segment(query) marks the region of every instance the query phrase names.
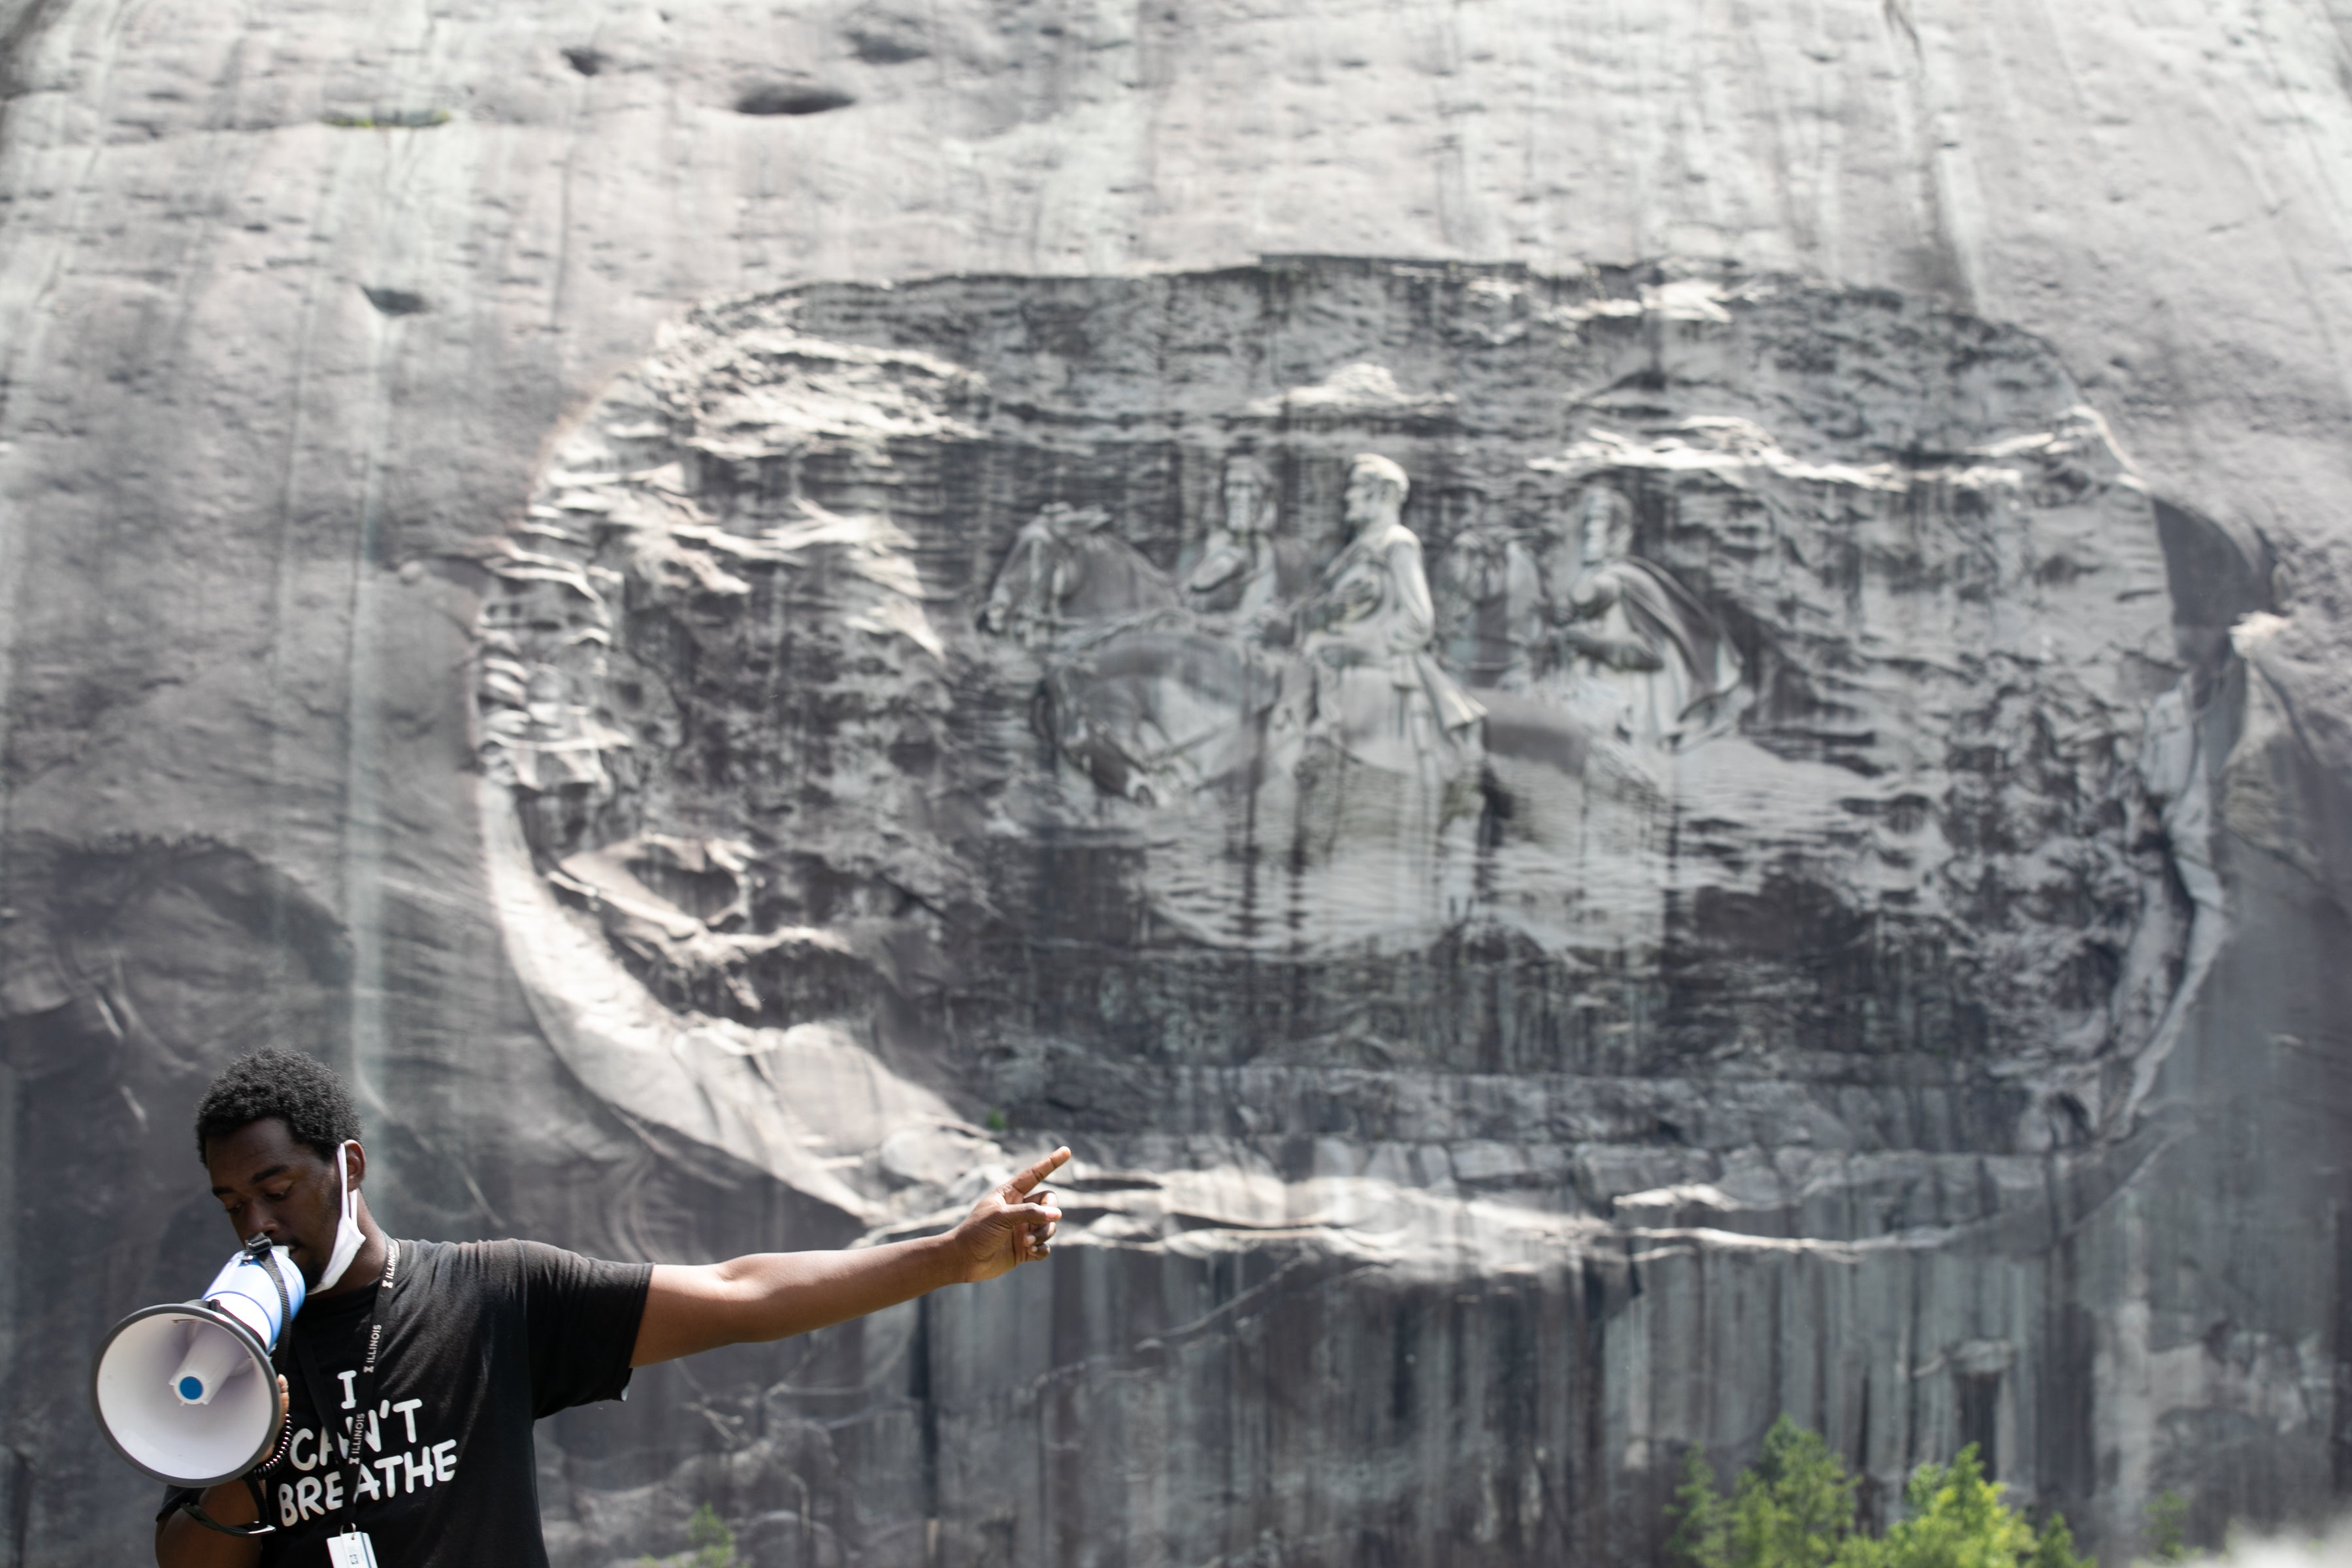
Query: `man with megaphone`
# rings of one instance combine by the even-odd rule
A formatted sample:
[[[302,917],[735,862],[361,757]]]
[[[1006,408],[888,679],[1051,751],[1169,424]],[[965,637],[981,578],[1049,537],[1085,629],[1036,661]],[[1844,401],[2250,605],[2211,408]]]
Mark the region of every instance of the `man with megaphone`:
[[[309,1056],[268,1049],[233,1062],[212,1084],[195,1115],[198,1152],[241,1247],[202,1300],[134,1312],[109,1336],[92,1376],[102,1425],[125,1457],[174,1485],[157,1524],[156,1556],[163,1568],[543,1568],[531,1424],[564,1407],[621,1395],[635,1368],[728,1344],[778,1340],[876,1310],[951,1283],[989,1279],[1045,1255],[1061,1212],[1040,1184],[1069,1156],[1064,1148],[993,1190],[948,1234],[850,1251],[754,1255],[702,1267],[604,1263],[530,1241],[451,1244],[388,1238],[369,1213],[362,1192],[368,1164],[356,1113],[340,1079]]]

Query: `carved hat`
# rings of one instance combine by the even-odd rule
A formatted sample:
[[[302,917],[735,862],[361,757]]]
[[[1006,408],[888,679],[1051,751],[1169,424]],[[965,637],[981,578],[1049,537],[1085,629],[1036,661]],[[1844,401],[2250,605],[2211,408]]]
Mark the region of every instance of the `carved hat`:
[[[1410,481],[1404,469],[1391,458],[1376,454],[1359,454],[1350,464],[1350,481],[1358,475],[1366,475],[1377,478],[1401,505],[1410,489]]]

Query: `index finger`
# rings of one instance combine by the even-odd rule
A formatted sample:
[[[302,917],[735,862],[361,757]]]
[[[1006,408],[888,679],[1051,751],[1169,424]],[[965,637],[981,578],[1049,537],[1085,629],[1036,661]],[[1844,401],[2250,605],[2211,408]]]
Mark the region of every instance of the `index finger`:
[[[1071,1150],[1065,1145],[1012,1179],[1007,1187],[1011,1192],[1024,1195],[1071,1157]]]

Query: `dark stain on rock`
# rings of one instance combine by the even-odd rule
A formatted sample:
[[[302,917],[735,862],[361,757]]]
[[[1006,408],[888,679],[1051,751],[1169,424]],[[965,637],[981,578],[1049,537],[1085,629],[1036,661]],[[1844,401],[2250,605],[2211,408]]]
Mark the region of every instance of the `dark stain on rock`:
[[[362,290],[372,306],[380,313],[389,318],[424,313],[428,308],[427,300],[420,294],[407,289],[362,286]]]
[[[2268,561],[2256,559],[2219,522],[2186,507],[2158,499],[2153,505],[2170,595],[2178,655],[2197,673],[2197,696],[2201,702],[2210,692],[2212,678],[2230,656],[2229,629],[2244,615],[2271,608]]]
[[[807,116],[850,107],[856,100],[855,96],[839,89],[803,82],[768,82],[751,88],[740,94],[733,106],[737,112],[751,116]]]

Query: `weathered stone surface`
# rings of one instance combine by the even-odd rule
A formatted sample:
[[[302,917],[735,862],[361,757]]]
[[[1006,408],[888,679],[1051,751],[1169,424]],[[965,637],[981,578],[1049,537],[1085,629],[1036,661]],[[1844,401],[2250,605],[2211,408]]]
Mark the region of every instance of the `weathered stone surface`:
[[[756,1561],[1645,1561],[1680,1443],[1741,1448],[1783,1407],[1817,1421],[1885,1488],[1913,1456],[1989,1435],[2003,1475],[2122,1552],[2152,1489],[2187,1486],[2200,1522],[2315,1513],[2343,1489],[2342,891],[2347,882],[2339,512],[2350,410],[2331,355],[2352,295],[2330,269],[2351,119],[2321,13],[1896,5],[1619,11],[1502,3],[1412,18],[1370,5],[1131,14],[1030,6],[219,8],[61,0],[0,7],[10,91],[0,129],[5,888],[0,1546],[32,1563],[119,1563],[141,1550],[146,1497],[86,1426],[80,1350],[116,1310],[182,1289],[218,1252],[177,1127],[210,1065],[257,1037],[315,1040],[367,1089],[387,1216],[419,1234],[529,1233],[613,1254],[698,1258],[916,1224],[977,1164],[1066,1132],[1087,1156],[1077,1233],[1052,1269],[793,1345],[667,1370],[546,1434],[551,1538],[576,1563],[669,1548],[693,1500],[719,1501]],[[1255,710],[1228,626],[1110,661],[977,625],[1014,537],[1052,501],[1102,505],[1108,531],[1184,595],[1231,450],[1269,453],[1308,569],[1335,554],[1347,461],[1376,449],[1407,468],[1443,663],[1487,711],[1466,791],[1355,791],[1335,818],[1285,755],[1246,789],[1144,742]],[[1633,502],[1634,549],[1727,633],[1738,683],[1671,749],[1561,723],[1508,597],[1567,574],[1578,498],[1597,480]],[[632,742],[499,756],[495,710],[531,709],[484,637],[522,548],[558,558],[612,605],[613,659],[561,696]],[[775,384],[841,384],[727,433],[731,367],[776,331],[830,344]],[[817,278],[905,279],[955,270],[1008,277],[721,306],[656,342],[695,303]],[[1329,250],[1532,261],[1517,272],[1244,262]],[[623,438],[604,416],[650,376],[711,404]],[[1679,646],[1598,599],[1554,628]],[[569,497],[703,513],[590,528]],[[1188,649],[1206,718],[1143,679]],[[1739,263],[1588,274],[1656,255]]]
[[[2121,1463],[2149,1412],[2104,1398],[2049,1313],[2112,1316],[2107,1291],[2054,1277],[2073,1231],[2136,1192],[2175,1133],[2148,1094],[2209,979],[2224,920],[2210,863],[2211,771],[2232,748],[2238,660],[2167,570],[2172,553],[2232,548],[2215,527],[2152,501],[2042,344],[1938,310],[1777,279],[1627,275],[1559,282],[1514,270],[1305,261],[1197,277],[811,289],[703,313],[560,441],[523,524],[473,552],[498,580],[483,605],[483,806],[508,947],[551,1042],[590,1091],[672,1136],[729,1154],[892,1235],[962,1195],[1007,1156],[973,1124],[1009,1107],[1007,1140],[1072,1136],[1084,1155],[1045,1373],[985,1349],[995,1309],[940,1302],[915,1315],[934,1444],[1064,1420],[1119,1434],[1026,1479],[1062,1509],[1140,1464],[1163,1479],[1155,1508],[1003,1520],[1011,1551],[1213,1557],[1270,1531],[1286,1557],[1644,1555],[1671,1458],[1690,1441],[1735,1446],[1792,1401],[1830,1427],[1887,1496],[1916,1458],[1978,1439],[2026,1492],[2095,1511],[2115,1489],[2041,1478]],[[1402,521],[1423,599],[1423,537],[1445,584],[1402,647],[1473,612],[1455,544],[1528,562],[1531,629],[1503,666],[1470,669],[1475,757],[1423,722],[1424,770],[1320,710],[1319,608],[1351,591],[1340,495],[1355,453],[1377,447],[1418,479]],[[1332,566],[1245,622],[1182,605],[1239,460],[1272,479],[1271,535]],[[1246,740],[1209,773],[1107,772],[1055,710],[1125,690],[1125,758],[1183,700]],[[1472,1308],[1441,1340],[1478,1366],[1445,1392],[1480,1438],[1420,1485],[1422,1290]],[[2247,1402],[2290,1432],[2306,1425],[2307,1352],[2258,1331],[2232,1392],[2168,1390],[2171,1417]],[[1605,662],[1579,584],[1622,581],[1641,564],[1657,673]],[[926,1503],[951,1555],[987,1556],[996,1526],[940,1450]],[[1278,1445],[1197,1423],[1222,1399],[1308,1405]],[[1382,1461],[1396,1477],[1318,1500],[1274,1475]],[[1205,1508],[1193,1452],[1231,1452],[1250,1482]],[[1179,1258],[1234,1263],[1239,1297],[1166,1273]],[[1449,672],[1378,659],[1362,668],[1412,691]],[[1263,699],[1197,671],[1220,657],[1253,670]],[[782,1459],[739,1457],[736,1486],[773,1486]],[[1307,1379],[1251,1363],[1289,1336]]]

